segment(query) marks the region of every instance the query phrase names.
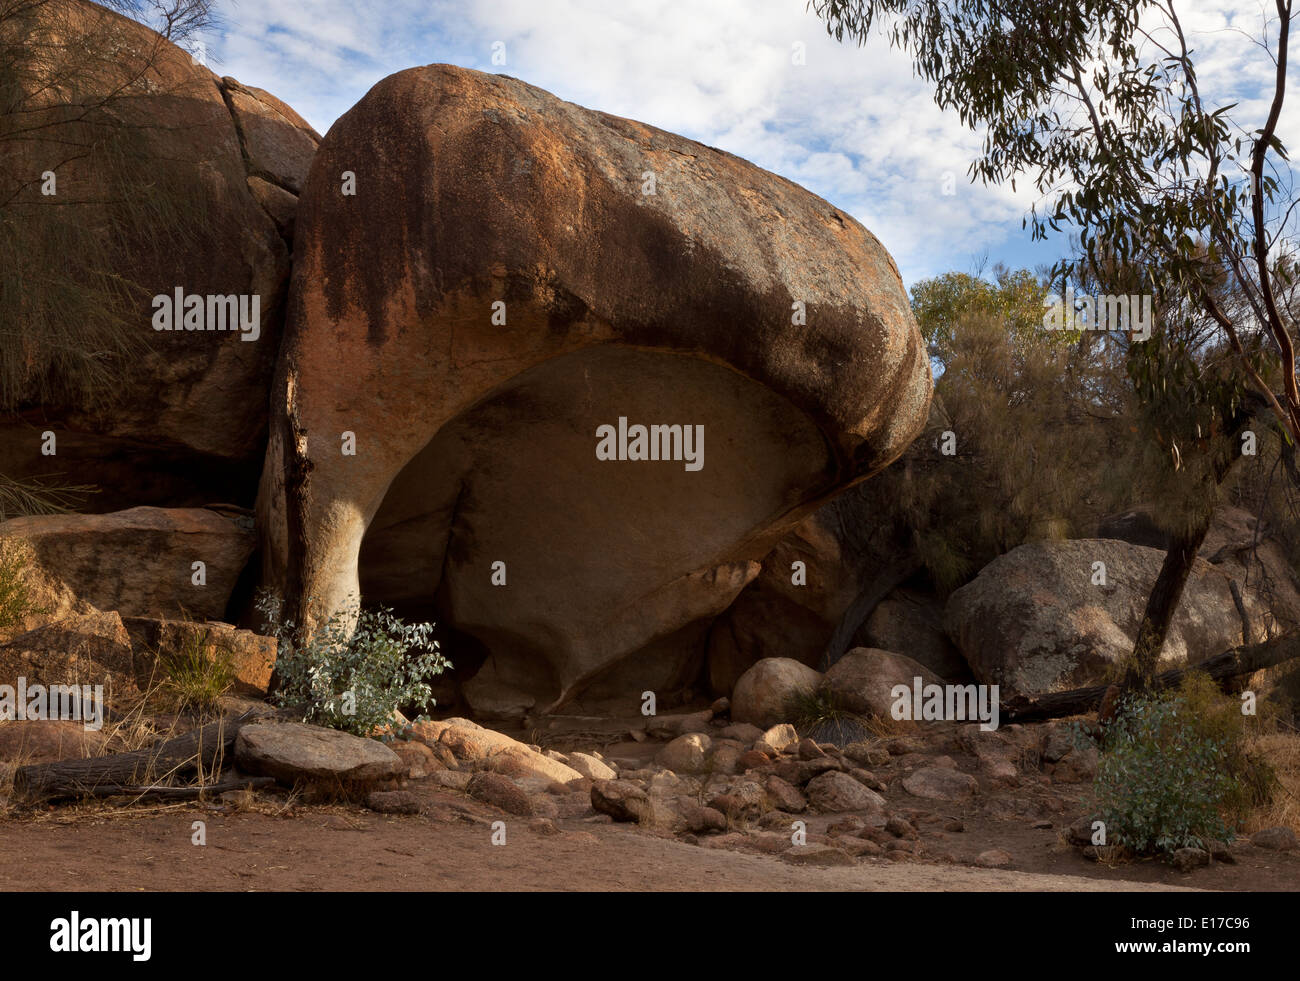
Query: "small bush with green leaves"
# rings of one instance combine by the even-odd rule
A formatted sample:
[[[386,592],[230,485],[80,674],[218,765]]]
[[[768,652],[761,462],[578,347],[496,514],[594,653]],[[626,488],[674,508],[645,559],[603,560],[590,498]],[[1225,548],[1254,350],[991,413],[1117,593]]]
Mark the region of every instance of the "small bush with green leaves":
[[[264,631],[277,637],[279,644],[276,665],[280,686],[274,698],[279,705],[301,709],[303,721],[364,735],[391,724],[393,711],[402,705],[422,713],[434,703],[428,680],[451,666],[432,637],[433,623],[405,624],[388,609],[362,610],[355,602],[334,614],[303,640],[291,621],[282,620],[281,601],[263,593],[255,607],[268,619]]]
[[[1114,719],[1104,727],[1096,784],[1100,819],[1105,822],[1110,841],[1140,853],[1167,853],[1183,847],[1203,847],[1208,839],[1230,841],[1234,835],[1227,819],[1239,813],[1245,796],[1242,742],[1244,731],[1239,710],[1235,719],[1209,705],[1204,686],[1214,684],[1193,674],[1181,688],[1155,693],[1132,693],[1121,696]]]

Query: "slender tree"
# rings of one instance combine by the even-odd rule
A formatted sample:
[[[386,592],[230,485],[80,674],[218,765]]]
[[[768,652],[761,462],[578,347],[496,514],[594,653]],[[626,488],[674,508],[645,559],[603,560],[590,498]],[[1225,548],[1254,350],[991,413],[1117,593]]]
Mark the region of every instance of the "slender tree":
[[[1169,334],[1134,346],[1130,370],[1140,393],[1157,405],[1175,462],[1180,456],[1175,416],[1219,438],[1189,482],[1200,485],[1206,500],[1233,463],[1232,440],[1265,405],[1288,445],[1300,442],[1300,386],[1297,382],[1295,299],[1295,203],[1286,152],[1276,133],[1285,97],[1292,0],[1274,0],[1256,39],[1273,81],[1263,120],[1239,121],[1236,104],[1214,104],[1202,91],[1191,42],[1175,0],[1089,0],[1047,5],[1038,0],[810,0],[832,36],[864,44],[877,32],[911,57],[917,75],[934,86],[936,103],[985,136],[982,151],[970,167],[971,178],[990,184],[1031,179],[1039,198],[1024,221],[1036,241],[1063,229],[1078,234],[1078,254],[1058,264],[1052,277],[1126,283],[1155,300]],[[1135,645],[1135,680],[1149,679],[1213,512],[1203,507],[1174,533]],[[1207,378],[1195,367],[1200,352],[1187,341],[1207,322],[1232,356],[1232,372]],[[1197,402],[1211,419],[1195,419]]]

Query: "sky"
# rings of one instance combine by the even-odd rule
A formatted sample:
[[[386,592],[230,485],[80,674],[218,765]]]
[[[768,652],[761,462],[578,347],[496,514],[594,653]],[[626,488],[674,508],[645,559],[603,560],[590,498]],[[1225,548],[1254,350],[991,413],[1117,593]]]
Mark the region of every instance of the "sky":
[[[1063,238],[1034,243],[1021,222],[1036,199],[1030,181],[1016,187],[971,185],[966,170],[981,148],[982,136],[963,127],[954,113],[937,109],[931,88],[913,75],[910,60],[877,36],[864,48],[834,41],[803,0],[394,0],[217,0],[220,25],[204,37],[210,68],[282,97],[322,133],[382,78],[409,67],[439,62],[511,75],[578,104],[642,121],[731,152],[798,183],[855,217],[876,235],[896,259],[906,285],[951,270],[973,272],[1001,261],[1012,268],[1050,266],[1069,246]],[[1256,0],[1180,2],[1206,96],[1241,101],[1242,120],[1264,120],[1273,66],[1250,38],[1260,36],[1265,11]],[[1300,129],[1300,100],[1291,100],[1279,132],[1289,146]],[[493,51],[504,53],[505,64],[493,64]]]

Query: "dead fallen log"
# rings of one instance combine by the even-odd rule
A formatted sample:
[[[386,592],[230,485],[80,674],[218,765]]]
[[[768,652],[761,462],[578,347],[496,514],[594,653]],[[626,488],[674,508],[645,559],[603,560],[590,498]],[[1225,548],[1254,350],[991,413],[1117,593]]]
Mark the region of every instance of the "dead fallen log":
[[[255,790],[274,785],[276,781],[274,777],[246,776],[201,785],[197,784],[185,786],[138,786],[111,784],[102,784],[87,792],[88,796],[105,798],[120,796],[131,797],[133,802],[147,800],[167,800],[172,801],[196,799],[204,795],[213,795],[233,790]]]
[[[1237,647],[1190,666],[1168,670],[1156,676],[1154,683],[1158,690],[1177,686],[1190,671],[1203,671],[1227,690],[1235,680],[1300,656],[1300,634],[1290,634],[1256,644]],[[1109,685],[1099,685],[1032,697],[1014,697],[1002,703],[1000,713],[1002,722],[1031,722],[1097,711]]]
[[[216,773],[226,759],[232,756],[235,738],[251,713],[246,713],[235,719],[222,719],[177,737],[161,741],[139,750],[96,757],[26,765],[16,770],[13,783],[15,800],[32,803],[96,795],[98,788],[107,786],[142,785],[151,786],[170,776],[183,776],[202,768],[205,773]]]

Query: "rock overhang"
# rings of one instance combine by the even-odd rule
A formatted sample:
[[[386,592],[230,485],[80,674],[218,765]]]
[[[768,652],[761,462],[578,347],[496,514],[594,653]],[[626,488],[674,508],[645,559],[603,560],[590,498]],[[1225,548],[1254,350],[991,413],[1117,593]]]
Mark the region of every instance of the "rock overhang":
[[[728,365],[788,398],[829,434],[848,477],[867,474],[889,463],[916,436],[933,388],[927,359],[896,264],[872,232],[811,192],[733,155],[648,125],[576,106],[516,79],[442,64],[397,72],[381,81],[332,127],[315,162],[300,223],[329,221],[355,205],[363,212],[320,246],[332,264],[356,265],[357,276],[331,276],[321,292],[329,319],[365,315],[368,341],[376,345],[413,319],[456,327],[466,298],[493,295],[535,305],[541,335],[591,334],[589,339],[682,353]],[[362,166],[376,143],[385,146],[386,167],[422,175],[422,186],[380,186],[348,198],[338,193],[339,174]],[[896,425],[878,425],[901,401],[909,406]],[[655,194],[639,193],[646,173],[655,173]],[[804,304],[804,327],[791,324],[795,302]],[[410,258],[401,264],[375,261],[396,253]],[[433,260],[438,274],[412,272]]]
[[[389,558],[421,519],[427,553],[408,569],[441,603],[450,620],[503,647],[531,631],[517,658],[540,658],[565,692],[593,679],[633,652],[727,606],[782,531],[828,497],[890,463],[921,430],[932,390],[928,360],[895,264],[873,234],[824,200],[737,157],[644,124],[584,109],[514,79],[446,66],[424,66],[385,78],[329,130],[313,163],[298,208],[294,278],[278,394],[289,424],[272,440],[263,492],[288,488],[304,534],[297,559],[308,591],[331,609],[356,588],[361,539],[390,529]],[[598,423],[704,423],[705,432],[740,433],[749,422],[728,396],[771,423],[744,436],[751,463],[735,452],[723,472],[593,470]],[[550,477],[545,493],[522,494],[494,476],[506,462],[545,451],[544,431],[567,468],[594,474],[588,484]],[[605,620],[555,594],[556,569],[543,573],[547,549],[568,555],[575,584],[601,594]],[[512,553],[521,586],[545,578],[544,597],[490,590],[484,565],[495,552]],[[600,530],[621,506],[636,533],[614,543],[615,568],[591,559]],[[288,553],[292,536],[274,501],[264,500],[272,552]],[[352,461],[338,459],[337,433],[354,430],[368,447]],[[282,479],[291,430],[302,482]],[[693,476],[682,507],[663,507],[677,481]],[[584,398],[594,399],[600,419],[567,410]],[[725,459],[726,441],[706,439],[710,461]],[[591,504],[623,493],[620,506]]]

